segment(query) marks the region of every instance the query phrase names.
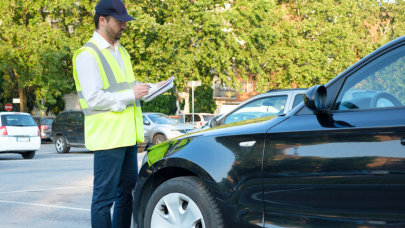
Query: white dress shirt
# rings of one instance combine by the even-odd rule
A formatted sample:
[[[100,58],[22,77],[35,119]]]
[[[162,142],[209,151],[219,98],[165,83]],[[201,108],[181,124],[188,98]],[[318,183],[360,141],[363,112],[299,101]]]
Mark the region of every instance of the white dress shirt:
[[[96,59],[91,54],[86,51],[82,51],[76,58],[76,66],[78,78],[82,91],[83,97],[91,110],[109,110],[115,112],[120,112],[126,109],[126,106],[135,102],[135,96],[132,89],[121,93],[114,92],[114,93],[102,91],[104,84]],[[119,48],[119,41],[114,42],[114,46],[112,46],[100,35],[95,31],[92,38],[96,43],[100,50],[107,49],[117,61],[125,75],[126,73],[124,63]],[[156,89],[156,85],[148,83],[151,87],[151,90]]]

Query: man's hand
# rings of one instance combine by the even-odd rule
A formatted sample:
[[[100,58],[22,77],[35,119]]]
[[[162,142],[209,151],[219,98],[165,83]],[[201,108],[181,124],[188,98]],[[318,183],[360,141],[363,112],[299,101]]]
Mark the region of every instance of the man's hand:
[[[173,76],[167,80],[159,82],[158,84],[157,82],[157,87],[159,88],[160,87],[166,82],[172,78],[173,78]]]
[[[148,94],[150,86],[147,84],[139,84],[135,86],[132,89],[134,93],[135,97],[136,101],[137,100]]]

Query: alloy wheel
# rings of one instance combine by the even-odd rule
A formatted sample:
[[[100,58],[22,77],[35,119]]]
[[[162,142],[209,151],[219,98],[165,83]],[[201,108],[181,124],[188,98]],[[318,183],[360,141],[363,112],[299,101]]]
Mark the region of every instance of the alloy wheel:
[[[157,143],[158,144],[163,142],[163,139],[160,137],[158,137],[156,141]]]
[[[56,142],[56,147],[58,151],[59,152],[63,151],[65,144],[64,146],[64,142],[62,138],[60,137],[59,137]]]
[[[187,196],[181,193],[171,193],[162,197],[155,206],[152,216],[151,221],[151,227],[179,228],[206,228],[204,221],[201,211],[195,202]]]

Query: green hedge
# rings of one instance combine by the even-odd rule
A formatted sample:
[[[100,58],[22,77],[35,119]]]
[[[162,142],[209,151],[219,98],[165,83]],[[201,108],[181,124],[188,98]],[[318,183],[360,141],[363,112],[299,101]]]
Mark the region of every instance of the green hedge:
[[[194,112],[197,113],[214,113],[217,107],[215,101],[213,97],[213,90],[210,86],[206,85],[201,85],[203,86],[196,87],[194,90]],[[192,93],[190,89],[189,101],[190,107],[190,112],[192,112]]]
[[[174,96],[173,89],[172,89],[161,95],[156,97],[152,100],[148,102],[141,101],[142,109],[143,112],[154,112],[163,113],[169,115],[173,115],[175,114],[177,110],[176,103],[176,97]]]

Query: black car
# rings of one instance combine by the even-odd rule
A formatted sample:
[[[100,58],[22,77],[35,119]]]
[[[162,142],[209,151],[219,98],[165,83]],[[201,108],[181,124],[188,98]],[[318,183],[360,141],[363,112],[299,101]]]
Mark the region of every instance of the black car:
[[[314,228],[337,227],[405,227],[405,40],[405,36],[383,46],[358,62],[325,85],[314,86],[305,92],[303,102],[286,114],[249,120],[223,125],[177,138],[151,147],[144,159],[133,195],[133,211],[136,228],[165,227],[226,227],[230,228],[267,227],[309,227]]]
[[[50,137],[53,142],[55,142],[55,148],[58,153],[68,153],[71,147],[85,147],[85,141],[84,126],[85,118],[83,112],[79,110],[77,111],[65,111],[59,114],[53,122],[52,125],[52,129]],[[145,131],[145,143],[138,143],[138,152],[143,152],[148,147],[149,143],[149,139]]]
[[[40,131],[40,136],[42,140],[50,140],[50,136],[52,127],[52,123],[54,119],[54,117],[37,117],[33,116],[34,121],[36,122]]]

